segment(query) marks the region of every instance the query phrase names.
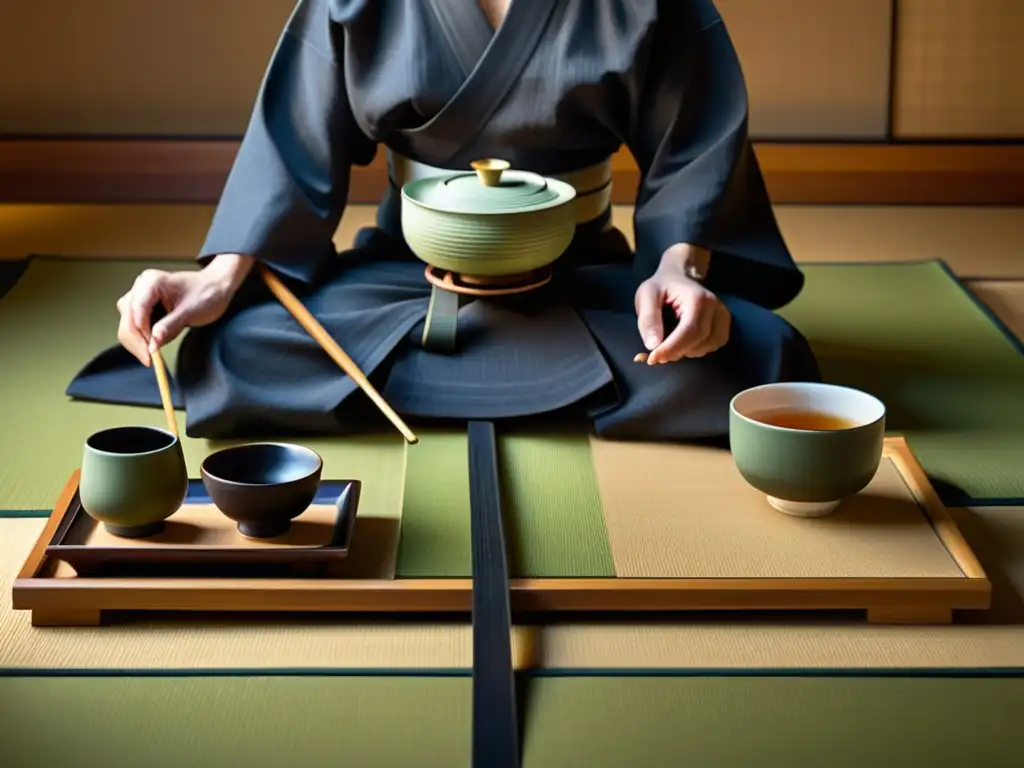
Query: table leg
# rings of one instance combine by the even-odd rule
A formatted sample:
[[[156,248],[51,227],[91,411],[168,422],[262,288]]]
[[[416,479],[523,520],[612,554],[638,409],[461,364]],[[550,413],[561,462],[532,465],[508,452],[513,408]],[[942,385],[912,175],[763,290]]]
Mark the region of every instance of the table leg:
[[[869,608],[867,612],[869,623],[874,624],[906,625],[921,624],[952,624],[952,609],[941,607],[896,607]]]
[[[102,622],[102,611],[98,609],[80,608],[37,608],[32,610],[31,615],[32,625],[36,627],[77,627],[100,626]]]

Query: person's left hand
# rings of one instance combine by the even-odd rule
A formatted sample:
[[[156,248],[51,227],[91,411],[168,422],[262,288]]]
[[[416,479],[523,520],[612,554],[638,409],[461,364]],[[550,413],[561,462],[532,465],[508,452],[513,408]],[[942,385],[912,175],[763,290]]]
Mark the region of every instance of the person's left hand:
[[[689,275],[685,266],[672,260],[665,259],[654,274],[640,285],[635,295],[638,329],[648,353],[647,364],[656,364],[677,361],[681,359],[702,357],[724,346],[729,340],[731,325],[731,313],[717,297]],[[678,324],[666,338],[663,323],[663,309],[666,305],[670,306],[678,319]]]

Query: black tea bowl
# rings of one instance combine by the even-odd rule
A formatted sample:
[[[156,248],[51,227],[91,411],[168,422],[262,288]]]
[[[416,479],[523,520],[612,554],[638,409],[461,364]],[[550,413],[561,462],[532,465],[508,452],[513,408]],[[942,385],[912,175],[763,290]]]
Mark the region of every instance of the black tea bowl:
[[[319,454],[306,447],[282,443],[253,443],[219,450],[206,457],[200,467],[202,481],[213,502],[224,515],[235,522],[241,534],[249,538],[264,539],[282,535],[288,531],[294,518],[303,513],[312,503],[319,488],[323,463]]]

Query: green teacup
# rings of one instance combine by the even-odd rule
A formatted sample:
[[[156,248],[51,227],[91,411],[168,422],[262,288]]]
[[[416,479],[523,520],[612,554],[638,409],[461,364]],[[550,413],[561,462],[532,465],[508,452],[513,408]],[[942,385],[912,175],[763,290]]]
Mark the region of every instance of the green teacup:
[[[736,395],[730,403],[730,446],[738,471],[749,484],[766,494],[770,505],[783,513],[806,517],[829,515],[842,500],[857,493],[871,482],[880,464],[885,435],[886,409],[882,402],[869,394],[851,388],[821,383],[778,383],[751,388]]]
[[[180,508],[187,494],[188,482],[187,469],[180,440],[168,431],[154,427],[130,426],[108,429],[91,435],[85,442],[79,487],[80,500],[86,513],[103,524],[112,535],[128,538],[140,538],[160,532],[166,519]]]

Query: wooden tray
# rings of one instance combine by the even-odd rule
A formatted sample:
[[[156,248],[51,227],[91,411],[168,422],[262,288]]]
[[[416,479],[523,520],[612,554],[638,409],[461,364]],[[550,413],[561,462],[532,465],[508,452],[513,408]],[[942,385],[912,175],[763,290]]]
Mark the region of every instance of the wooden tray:
[[[932,534],[950,558],[952,577],[818,578],[568,578],[514,579],[510,585],[512,608],[518,612],[622,612],[712,610],[848,610],[865,611],[869,621],[880,623],[950,623],[954,609],[989,609],[992,587],[982,568],[903,439],[888,438],[884,455],[895,464],[921,514],[919,524]],[[73,474],[13,587],[13,608],[31,611],[34,625],[99,625],[108,612],[290,612],[469,613],[473,581],[463,578],[371,579],[325,578],[266,578],[82,577],[71,573],[48,552],[74,501],[78,473]]]
[[[70,565],[80,577],[111,576],[198,577],[202,576],[257,577],[325,574],[332,563],[347,557],[358,508],[361,486],[360,480],[335,483],[341,488],[333,505],[316,502],[294,520],[287,534],[269,540],[253,540],[242,535],[234,522],[222,514],[207,500],[187,500],[180,510],[170,517],[161,533],[142,539],[124,539],[111,535],[83,510],[77,488],[45,551],[47,556]]]

